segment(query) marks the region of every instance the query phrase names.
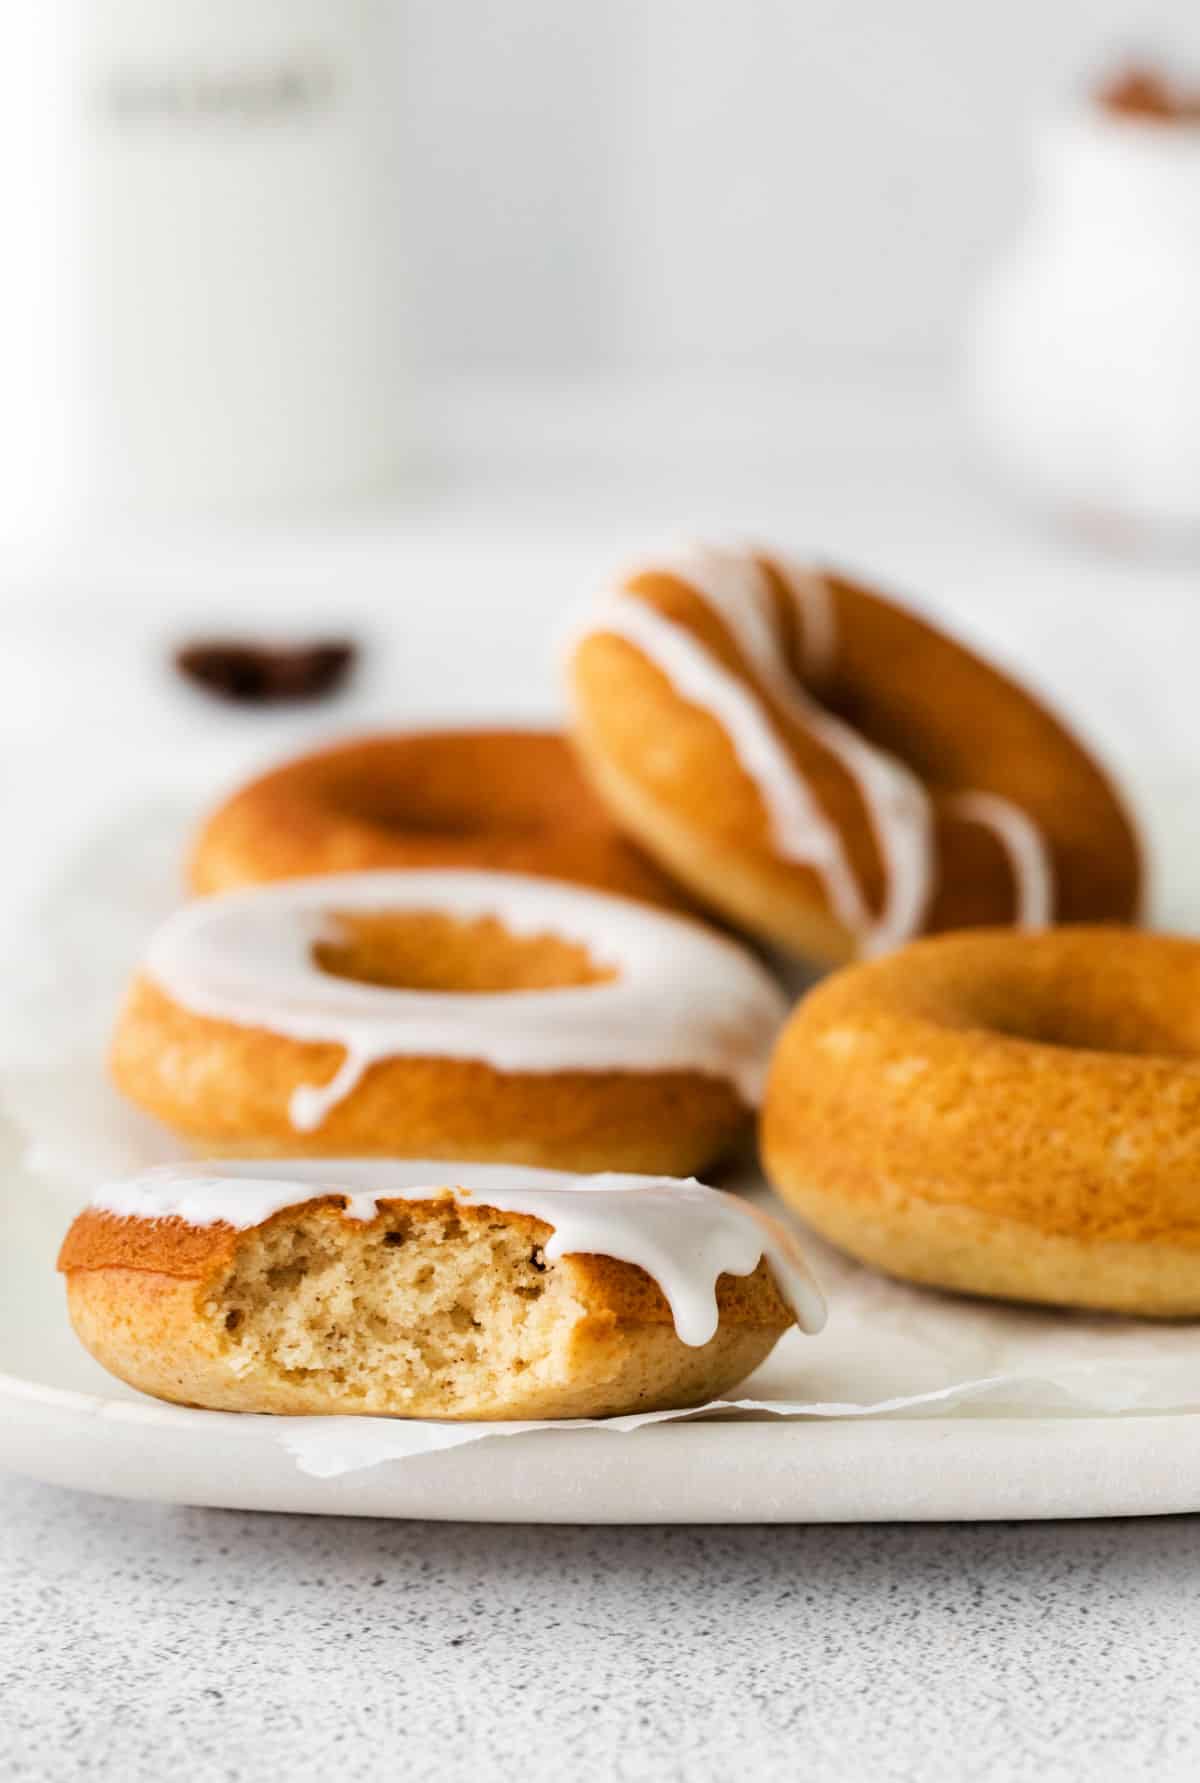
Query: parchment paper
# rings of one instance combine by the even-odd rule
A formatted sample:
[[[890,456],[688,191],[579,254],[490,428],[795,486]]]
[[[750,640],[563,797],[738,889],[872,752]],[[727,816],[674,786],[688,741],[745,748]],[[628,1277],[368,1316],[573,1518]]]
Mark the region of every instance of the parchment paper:
[[[744,1387],[745,1397],[688,1411],[604,1420],[595,1427],[630,1432],[669,1418],[707,1416],[853,1417],[1125,1415],[1200,1409],[1200,1326],[1158,1324],[993,1305],[903,1286],[867,1271],[807,1234],[806,1247],[830,1305],[830,1324],[815,1340],[792,1332]],[[0,1004],[0,1111],[20,1133],[24,1163],[60,1206],[63,1228],[97,1182],[184,1155],[172,1135],[123,1103],[108,1084],[103,1061],[117,999],[151,928],[181,897],[180,864],[192,814],[150,806],[96,837],[5,936],[0,951],[5,996]],[[327,1476],[490,1437],[525,1433],[541,1424],[453,1424],[371,1418],[280,1418],[277,1438],[306,1472]],[[768,1198],[760,1177],[749,1169],[721,1183]]]

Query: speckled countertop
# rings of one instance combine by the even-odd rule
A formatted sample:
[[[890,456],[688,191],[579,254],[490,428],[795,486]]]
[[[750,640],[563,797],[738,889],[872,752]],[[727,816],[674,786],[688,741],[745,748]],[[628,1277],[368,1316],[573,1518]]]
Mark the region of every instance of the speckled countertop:
[[[1200,1602],[1194,1584],[1197,1519],[1030,1525],[597,1529],[410,1524],[161,1509],[1,1479],[0,1493],[0,1775],[17,1778],[238,1783],[243,1779],[543,1780],[805,1778],[806,1782],[1057,1783],[1193,1779],[1200,1771]]]

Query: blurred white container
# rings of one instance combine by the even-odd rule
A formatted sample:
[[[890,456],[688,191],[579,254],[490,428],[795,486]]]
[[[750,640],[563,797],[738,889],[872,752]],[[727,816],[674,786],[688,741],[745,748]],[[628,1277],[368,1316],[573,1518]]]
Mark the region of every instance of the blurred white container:
[[[970,326],[968,358],[969,393],[982,434],[1012,473],[1072,514],[1166,533],[1200,526],[1200,127],[1121,117],[1095,104],[1050,126],[1038,140],[1036,203],[1026,233],[981,296]]]
[[[42,450],[44,488],[28,491],[34,512],[52,503],[69,516],[280,516],[374,494],[394,478],[406,432],[401,373],[403,330],[396,294],[397,173],[390,132],[399,78],[388,0],[58,0],[19,0],[46,101],[36,116],[38,152],[10,163],[4,176],[7,208],[24,219],[29,356],[23,414],[9,416],[8,459],[37,428],[54,439]]]

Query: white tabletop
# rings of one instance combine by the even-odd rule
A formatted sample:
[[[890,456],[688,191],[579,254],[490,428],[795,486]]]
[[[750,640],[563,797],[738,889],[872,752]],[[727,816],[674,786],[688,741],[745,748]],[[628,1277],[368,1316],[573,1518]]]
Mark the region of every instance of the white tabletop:
[[[1200,1708],[1193,1675],[1200,1616],[1189,1578],[1194,1522],[910,1528],[552,1529],[386,1524],[147,1508],[6,1480],[0,1486],[0,1772],[42,1778],[458,1777],[940,1779],[1192,1778],[1200,1758]],[[994,497],[969,469],[947,407],[909,390],[834,400],[829,392],[694,391],[684,404],[589,391],[542,401],[476,397],[445,475],[427,480],[398,515],[283,534],[96,542],[27,565],[0,598],[0,794],[13,837],[1,901],[9,914],[98,819],[145,797],[203,802],[252,764],[338,728],[449,717],[554,717],[553,638],[574,600],[612,564],[665,530],[756,533],[859,568],[920,599],[1059,698],[1143,797],[1167,872],[1166,915],[1191,928],[1189,791],[1200,720],[1194,685],[1200,591],[1191,563],[1117,555],[1054,532]],[[348,697],[306,715],[232,712],[174,684],[162,664],[168,643],[229,624],[293,632],[331,623],[368,643],[363,671]]]

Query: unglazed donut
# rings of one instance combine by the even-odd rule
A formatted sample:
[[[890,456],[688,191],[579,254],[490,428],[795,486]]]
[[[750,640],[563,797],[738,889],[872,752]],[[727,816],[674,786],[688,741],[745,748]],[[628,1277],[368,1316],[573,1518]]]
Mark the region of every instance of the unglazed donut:
[[[192,902],[175,913],[153,939],[118,1020],[112,1051],[114,1080],[124,1093],[206,1154],[460,1156],[579,1169],[619,1169],[686,1174],[725,1152],[739,1136],[759,1094],[769,1051],[787,1008],[766,970],[742,948],[697,922],[565,883],[514,875],[431,870],[367,873],[288,881]]]
[[[88,1350],[113,1374],[157,1398],[222,1410],[303,1415],[366,1414],[464,1420],[593,1417],[679,1407],[718,1397],[757,1366],[792,1323],[819,1330],[824,1307],[791,1234],[745,1202],[692,1181],[597,1177],[464,1165],[291,1161],[275,1166],[228,1164],[164,1169],[100,1191],[72,1225],[60,1253],[73,1325]]]
[[[975,1294],[1159,1317],[1200,1316],[1200,942],[1106,927],[1079,927],[1028,935],[994,930],[935,938],[834,975],[805,998],[785,1030],[772,1064],[762,1126],[764,1164],[777,1190],[819,1231],[859,1259],[900,1277]]]
[[[1135,920],[1140,904],[1143,866],[1130,819],[1107,777],[1057,720],[1024,690],[923,620],[839,576],[799,567],[780,557],[696,546],[633,569],[599,602],[573,640],[568,666],[575,738],[594,783],[620,822],[695,894],[757,934],[824,965],[886,950],[921,932],[1003,923],[1032,928],[1055,922]]]
[[[472,730],[381,735],[340,743],[278,766],[235,793],[208,818],[193,846],[188,869],[192,890],[206,894],[279,879],[367,869],[450,867],[514,871],[577,882],[673,908],[687,907],[686,895],[617,827],[587,784],[565,739],[551,732]]]

